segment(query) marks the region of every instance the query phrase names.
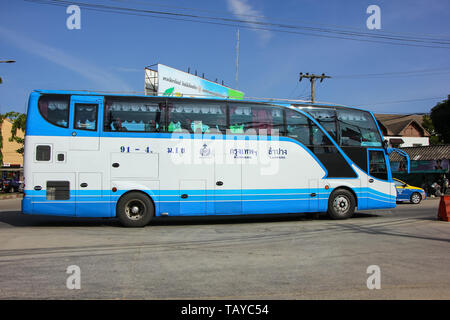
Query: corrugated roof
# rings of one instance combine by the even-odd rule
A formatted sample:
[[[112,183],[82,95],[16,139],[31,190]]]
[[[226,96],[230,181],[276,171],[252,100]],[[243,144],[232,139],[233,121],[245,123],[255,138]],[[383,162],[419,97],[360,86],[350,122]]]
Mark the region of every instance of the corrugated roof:
[[[400,148],[404,151],[409,155],[411,161],[428,160],[450,159],[450,143],[445,145],[437,145],[414,147],[410,147]],[[394,152],[389,155],[390,161],[399,161],[404,158]]]

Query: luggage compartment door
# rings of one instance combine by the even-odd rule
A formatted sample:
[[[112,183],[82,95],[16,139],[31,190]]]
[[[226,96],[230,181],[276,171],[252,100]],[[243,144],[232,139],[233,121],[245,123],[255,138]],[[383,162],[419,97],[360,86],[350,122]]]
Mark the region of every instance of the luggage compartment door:
[[[32,196],[33,213],[37,214],[50,215],[75,216],[75,173],[58,173],[52,172],[44,173],[33,173],[33,184],[34,192]]]

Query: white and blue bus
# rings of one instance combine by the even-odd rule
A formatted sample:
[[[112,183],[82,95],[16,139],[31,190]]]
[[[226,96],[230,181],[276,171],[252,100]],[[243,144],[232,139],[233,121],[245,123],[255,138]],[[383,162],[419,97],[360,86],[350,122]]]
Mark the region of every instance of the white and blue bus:
[[[23,214],[87,217],[118,218],[124,226],[145,226],[153,217],[168,216],[243,215],[284,213],[327,212],[332,219],[343,219],[351,217],[355,210],[394,208],[396,203],[396,192],[389,165],[388,152],[372,112],[336,105],[289,102],[187,98],[108,94],[74,91],[54,91],[38,90],[31,93],[28,106],[24,158],[25,193],[22,203]]]

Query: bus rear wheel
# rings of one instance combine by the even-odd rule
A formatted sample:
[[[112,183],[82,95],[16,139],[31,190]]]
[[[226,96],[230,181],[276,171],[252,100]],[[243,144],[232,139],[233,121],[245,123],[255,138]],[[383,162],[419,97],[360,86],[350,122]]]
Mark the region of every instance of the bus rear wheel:
[[[154,214],[154,206],[149,197],[142,193],[138,192],[132,192],[125,195],[118,201],[117,210],[116,214],[121,224],[126,227],[143,227],[147,225],[151,220]]]
[[[328,203],[328,215],[333,219],[337,220],[342,219],[346,219],[351,218],[355,210],[355,199],[353,195],[350,191],[343,189],[338,189],[333,191],[329,198]]]

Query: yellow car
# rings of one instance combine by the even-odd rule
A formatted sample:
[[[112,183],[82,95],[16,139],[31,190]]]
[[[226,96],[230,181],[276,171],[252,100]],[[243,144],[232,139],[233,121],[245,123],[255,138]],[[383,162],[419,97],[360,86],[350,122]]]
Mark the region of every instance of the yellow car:
[[[400,180],[393,178],[396,187],[397,195],[396,197],[396,201],[400,202],[401,201],[409,201],[414,204],[419,204],[422,200],[426,199],[426,195],[425,191],[421,188],[409,185],[406,183]]]

